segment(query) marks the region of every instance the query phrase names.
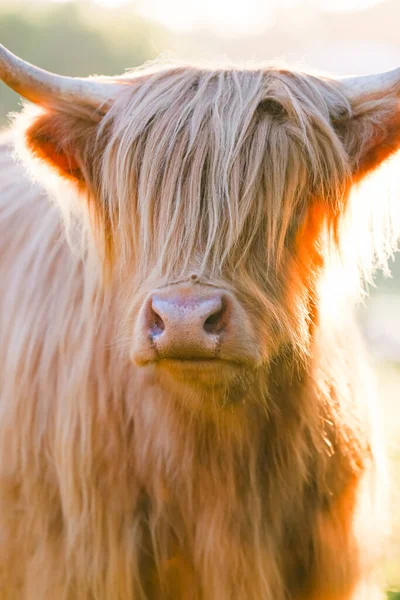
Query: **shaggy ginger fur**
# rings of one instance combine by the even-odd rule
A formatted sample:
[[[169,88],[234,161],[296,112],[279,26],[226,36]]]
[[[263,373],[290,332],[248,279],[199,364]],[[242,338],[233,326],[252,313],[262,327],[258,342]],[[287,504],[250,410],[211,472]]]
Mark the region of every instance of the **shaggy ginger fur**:
[[[0,599],[7,600],[364,600],[380,597],[372,578],[378,519],[374,517],[379,454],[370,418],[371,382],[349,308],[377,262],[383,265],[396,240],[391,203],[366,201],[360,206],[349,194],[351,186],[398,148],[399,122],[396,98],[370,98],[351,104],[338,83],[302,74],[276,70],[213,70],[182,66],[132,73],[106,114],[62,105],[26,112],[3,139],[0,162],[0,350]],[[131,360],[135,317],[146,293],[171,281],[185,281],[194,270],[202,280],[232,291],[246,311],[257,338],[253,364],[239,371],[235,383],[219,387],[183,384],[154,367],[138,368]],[[9,156],[18,131],[23,134],[25,163],[48,190],[52,204],[41,186],[28,181],[24,167]]]

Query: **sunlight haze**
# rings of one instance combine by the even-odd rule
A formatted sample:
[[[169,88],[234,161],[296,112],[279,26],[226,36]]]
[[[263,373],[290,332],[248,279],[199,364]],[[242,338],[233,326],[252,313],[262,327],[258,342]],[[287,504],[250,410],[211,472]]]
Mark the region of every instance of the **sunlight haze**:
[[[129,0],[95,0],[97,4],[113,8],[133,5],[142,15],[155,20],[167,27],[177,30],[188,30],[194,28],[210,29],[222,35],[227,34],[254,31],[258,31],[272,24],[282,11],[295,10],[296,17],[302,19],[307,18],[307,8],[316,8],[331,12],[348,12],[365,9],[381,2],[382,0],[250,0],[243,1],[221,0],[205,0],[201,2],[194,0],[140,0],[134,2]]]

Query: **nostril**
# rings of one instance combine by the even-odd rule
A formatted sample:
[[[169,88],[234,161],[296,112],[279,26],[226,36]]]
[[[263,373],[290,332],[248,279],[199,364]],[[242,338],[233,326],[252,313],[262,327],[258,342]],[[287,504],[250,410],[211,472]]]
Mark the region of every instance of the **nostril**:
[[[159,314],[151,306],[150,310],[149,321],[149,326],[150,332],[152,337],[158,337],[163,333],[165,329],[165,325],[163,320]]]
[[[210,315],[205,321],[203,327],[206,332],[210,334],[219,334],[224,328],[226,324],[225,321],[225,317],[226,309],[224,305],[217,311]]]

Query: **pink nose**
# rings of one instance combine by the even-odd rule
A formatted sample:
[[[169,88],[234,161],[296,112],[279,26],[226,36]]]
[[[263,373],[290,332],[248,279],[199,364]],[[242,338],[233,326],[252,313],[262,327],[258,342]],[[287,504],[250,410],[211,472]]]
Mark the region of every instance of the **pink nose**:
[[[150,341],[160,357],[188,359],[205,358],[213,358],[218,354],[223,333],[229,326],[230,303],[228,298],[219,290],[208,289],[200,294],[193,290],[189,289],[177,291],[171,290],[156,292],[147,299],[147,305],[144,313],[146,321],[145,325]]]

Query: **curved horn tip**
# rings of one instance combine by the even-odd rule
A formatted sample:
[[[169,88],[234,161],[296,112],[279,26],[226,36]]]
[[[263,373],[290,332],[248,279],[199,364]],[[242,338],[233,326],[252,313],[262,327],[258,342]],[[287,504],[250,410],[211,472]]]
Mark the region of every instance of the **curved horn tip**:
[[[108,82],[97,81],[93,79],[68,77],[55,74],[35,66],[15,55],[0,43],[0,79],[13,90],[28,100],[40,104],[50,104],[57,101],[78,103],[96,108],[107,104],[122,85],[112,81]]]
[[[350,96],[355,97],[375,95],[384,95],[392,93],[398,93],[400,96],[400,67],[392,70],[380,73],[356,76],[344,77],[339,78],[339,81],[345,85],[349,92]]]

